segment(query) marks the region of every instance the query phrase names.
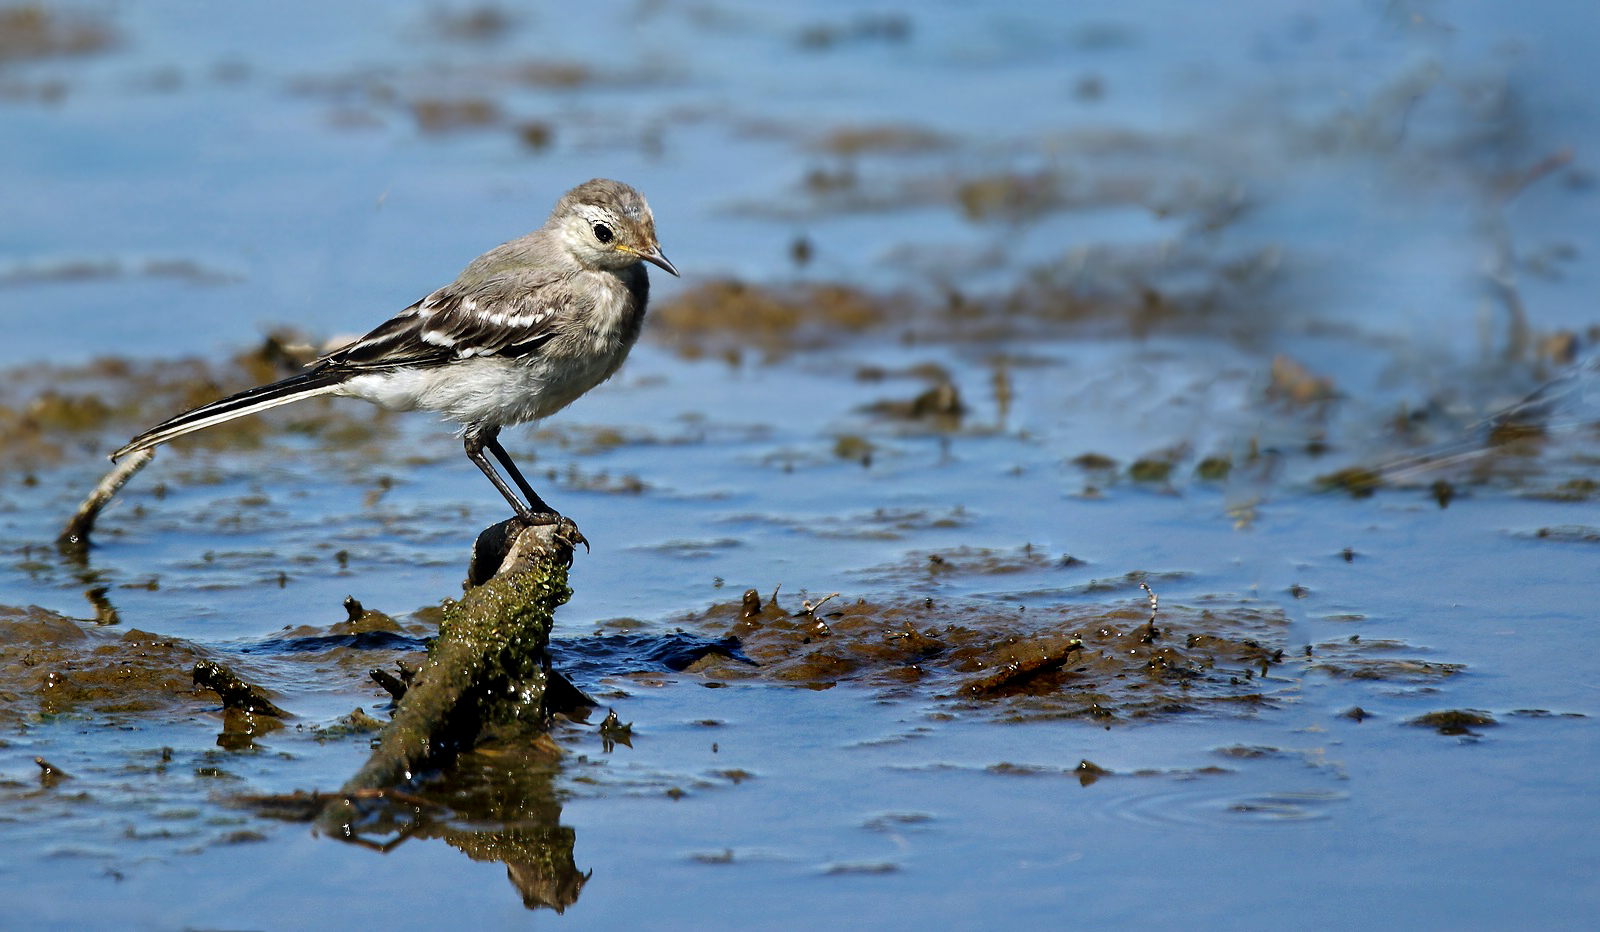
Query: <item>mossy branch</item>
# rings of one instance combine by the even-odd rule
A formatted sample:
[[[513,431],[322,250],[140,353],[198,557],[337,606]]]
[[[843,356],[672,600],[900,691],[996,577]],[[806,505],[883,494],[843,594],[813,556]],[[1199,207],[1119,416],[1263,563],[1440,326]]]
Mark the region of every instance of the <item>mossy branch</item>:
[[[483,727],[517,722],[546,723],[546,686],[549,680],[546,650],[556,608],[571,598],[566,576],[572,557],[572,542],[565,525],[523,527],[515,520],[483,532],[474,555],[474,567],[498,566],[491,579],[468,590],[460,600],[447,604],[439,635],[426,662],[406,692],[368,762],[342,787],[337,798],[325,808],[318,824],[325,832],[347,835],[356,817],[355,801],[407,781],[424,768],[445,761],[473,744]]]

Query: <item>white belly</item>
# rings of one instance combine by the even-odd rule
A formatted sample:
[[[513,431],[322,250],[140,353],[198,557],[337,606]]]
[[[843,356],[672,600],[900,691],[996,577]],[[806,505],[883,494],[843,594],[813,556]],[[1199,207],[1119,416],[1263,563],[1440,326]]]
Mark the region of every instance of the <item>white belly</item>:
[[[519,359],[471,357],[437,367],[400,369],[359,375],[344,383],[337,393],[366,400],[393,410],[423,410],[439,412],[445,417],[463,424],[503,427],[548,417],[609,377],[627,356],[628,347],[619,343],[606,351],[569,355],[540,354]]]

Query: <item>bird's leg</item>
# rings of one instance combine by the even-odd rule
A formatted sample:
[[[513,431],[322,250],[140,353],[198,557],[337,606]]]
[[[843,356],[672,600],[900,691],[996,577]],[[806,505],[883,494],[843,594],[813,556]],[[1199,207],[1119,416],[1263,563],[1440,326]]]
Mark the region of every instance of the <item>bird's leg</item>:
[[[484,473],[512,506],[520,519],[531,526],[560,525],[559,531],[572,546],[581,543],[588,549],[590,544],[573,522],[556,512],[533,490],[497,439],[499,430],[496,426],[483,428],[469,428],[464,435],[464,448],[467,455]],[[527,505],[517,496],[484,455],[485,446],[492,451],[529,500]]]
[[[498,428],[483,437],[483,445],[493,454],[519,488],[534,511],[551,514],[559,514],[546,503],[531,487],[507,452],[498,441]]]
[[[489,447],[503,463],[509,464],[509,458],[497,442],[498,427],[469,428],[464,435],[463,442],[466,455],[489,479],[513,508],[517,515],[531,525],[545,525],[557,523],[561,518],[534,493],[514,467],[508,469],[528,496],[532,506],[523,502],[494,468],[484,453],[484,447]],[[535,512],[542,507],[543,513]]]

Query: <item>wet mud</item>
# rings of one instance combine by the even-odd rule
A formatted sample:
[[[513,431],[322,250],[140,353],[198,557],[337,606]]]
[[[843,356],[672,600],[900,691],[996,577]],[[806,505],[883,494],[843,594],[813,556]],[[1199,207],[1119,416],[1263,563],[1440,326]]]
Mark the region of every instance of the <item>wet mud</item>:
[[[350,623],[342,622],[321,628],[302,626],[296,632],[224,650],[201,646],[185,639],[66,616],[35,606],[0,609],[0,717],[16,725],[63,719],[81,722],[87,727],[116,728],[156,714],[215,715],[235,711],[281,719],[291,715],[273,703],[284,699],[269,683],[280,677],[302,683],[297,667],[364,675],[363,667],[390,665],[423,649],[422,637],[372,639],[349,633]],[[401,630],[392,620],[386,627]]]
[[[14,724],[62,715],[106,726],[143,716],[163,713],[195,704],[196,697],[190,672],[205,654],[190,643],[140,630],[106,626],[71,618],[38,607],[0,608],[0,697],[0,716]]]
[[[940,716],[971,715],[1006,721],[1078,719],[1106,725],[1203,712],[1230,716],[1273,704],[1278,693],[1292,693],[1294,671],[1283,670],[1286,618],[1280,609],[1257,605],[1166,606],[1153,611],[1146,605],[1048,606],[1032,608],[942,597],[826,598],[795,611],[750,589],[740,603],[715,606],[681,623],[737,641],[739,656],[710,654],[687,670],[712,680],[766,680],[820,690],[847,683],[866,686],[884,698],[926,697],[942,699]]]
[[[71,366],[35,365],[6,369],[0,389],[0,450],[11,474],[26,479],[33,471],[115,449],[117,437],[152,419],[158,420],[232,392],[294,374],[324,350],[285,330],[263,338],[255,347],[220,360],[178,359],[139,361],[109,357]],[[313,402],[290,411],[286,420],[242,418],[196,436],[198,449],[234,448],[253,449],[270,436],[322,437],[327,443],[346,449],[381,436],[385,418]]]

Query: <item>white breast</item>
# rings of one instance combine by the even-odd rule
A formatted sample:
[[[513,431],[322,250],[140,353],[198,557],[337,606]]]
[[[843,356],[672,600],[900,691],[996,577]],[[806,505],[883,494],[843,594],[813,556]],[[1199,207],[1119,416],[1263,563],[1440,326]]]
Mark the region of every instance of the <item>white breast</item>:
[[[433,410],[458,423],[491,426],[509,426],[543,418],[557,412],[609,377],[619,368],[631,348],[628,292],[613,275],[599,273],[598,299],[586,319],[554,338],[536,355],[510,359],[491,356],[465,356],[445,365],[378,371],[353,377],[337,393],[360,398],[393,410]]]

